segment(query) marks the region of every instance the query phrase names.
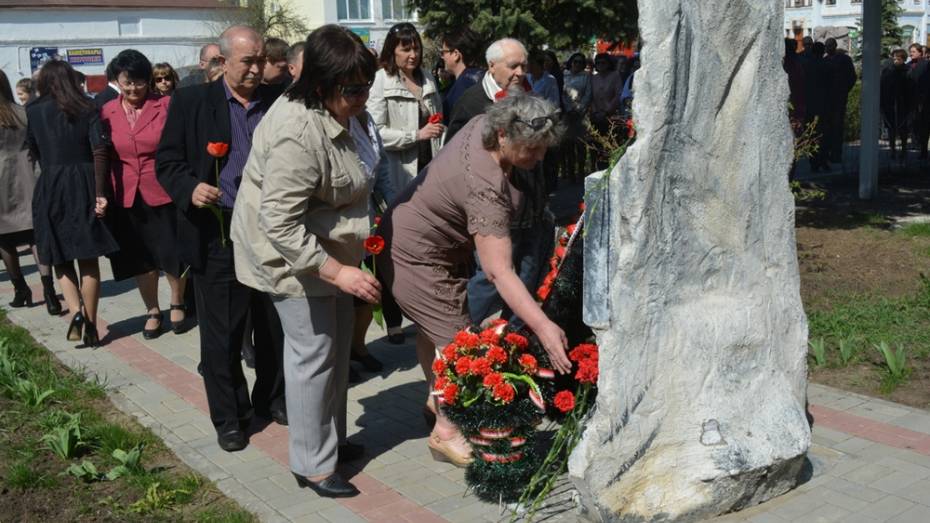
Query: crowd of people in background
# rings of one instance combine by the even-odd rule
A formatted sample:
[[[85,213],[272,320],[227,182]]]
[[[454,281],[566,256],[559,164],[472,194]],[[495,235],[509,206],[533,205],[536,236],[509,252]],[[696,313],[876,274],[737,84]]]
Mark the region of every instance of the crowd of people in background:
[[[0,70],[0,179],[10,190],[0,198],[0,251],[15,292],[11,307],[33,306],[32,293],[21,271],[18,248],[30,246],[40,274],[47,313],[67,316],[66,338],[81,348],[104,345],[97,328],[102,256],[109,259],[113,280],[133,279],[139,291],[142,337],[149,339],[199,326],[201,374],[219,447],[231,452],[245,448],[253,417],[289,426],[291,466],[299,484],[326,496],[350,496],[358,491],[335,472],[336,464],[359,458],[365,448],[346,439],[346,383],[362,379],[350,360],[375,373],[383,366],[364,346],[374,303],[382,304],[389,343],[405,344],[404,316],[417,325],[416,352],[431,391],[434,355],[458,329],[498,315],[535,331],[558,371],[567,368],[564,333],[544,315],[532,296],[547,268],[554,222],[547,201],[561,179],[577,182],[605,161],[586,147],[589,133],[611,134],[628,115],[638,57],[566,53],[564,63],[553,50],[528,50],[515,38],[487,41],[467,27],[441,36],[430,50],[412,23],[391,27],[379,54],[345,28],[325,25],[294,44],[235,25],[201,48],[197,66],[182,79],[173,66],[127,48],[106,66],[107,87],[89,96],[83,75],[63,60],[46,62],[33,78],[11,84]],[[470,458],[470,446],[427,394],[422,414],[432,430],[428,445],[436,458],[465,466]],[[386,247],[377,254],[378,277],[363,270],[364,241],[381,213]],[[250,392],[241,361],[255,369],[256,381]],[[158,302],[162,274],[169,290],[169,303]],[[435,68],[423,62],[432,50],[439,56]],[[52,270],[65,299],[59,302]]]

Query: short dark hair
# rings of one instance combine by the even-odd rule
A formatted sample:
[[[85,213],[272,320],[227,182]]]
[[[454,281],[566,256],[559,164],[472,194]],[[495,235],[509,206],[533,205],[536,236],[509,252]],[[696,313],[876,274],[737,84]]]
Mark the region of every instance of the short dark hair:
[[[291,45],[286,54],[286,59],[289,64],[295,64],[300,56],[302,61],[301,53],[304,51],[305,46],[305,42],[301,41]]]
[[[293,101],[303,101],[307,107],[322,105],[323,101],[335,94],[343,82],[360,78],[369,83],[373,81],[377,67],[375,59],[361,40],[354,32],[335,24],[329,24],[320,27],[309,34],[306,41],[301,76],[287,91],[288,98]]]
[[[920,44],[915,42],[910,45],[908,49],[910,49],[908,50],[916,48],[921,52],[923,52],[924,46]]]
[[[903,49],[899,48],[892,51],[892,57],[897,56],[901,57],[903,60],[907,60],[908,56],[908,53]]]
[[[37,89],[43,97],[48,96],[55,100],[59,108],[71,121],[88,112],[95,110],[95,106],[84,94],[77,82],[74,69],[66,62],[58,60],[53,60],[45,63],[39,71],[36,83]]]
[[[442,41],[449,50],[458,50],[462,55],[462,61],[466,67],[482,67],[484,64],[484,58],[485,48],[484,41],[479,34],[468,27],[462,29],[448,33],[442,37]]]
[[[403,22],[395,25],[390,29],[385,39],[379,59],[382,67],[388,75],[393,76],[398,74],[398,68],[395,61],[394,54],[396,47],[412,45],[421,51],[419,58],[420,62],[415,73],[419,81],[420,67],[422,64],[422,54],[423,46],[421,38],[413,24],[407,22]]]
[[[289,44],[281,38],[271,37],[265,40],[264,45],[264,50],[266,58],[268,62],[275,62],[285,60],[289,49]]]
[[[595,64],[600,60],[604,60],[608,62],[608,66],[609,70],[614,70],[614,59],[610,54],[606,53],[598,53],[593,60]]]
[[[545,62],[546,54],[545,52],[537,49],[531,50],[528,55],[528,63],[536,66],[543,67]]]
[[[134,49],[126,49],[117,54],[111,62],[110,66],[113,71],[114,80],[118,78],[120,74],[125,73],[129,79],[138,80],[144,80],[147,84],[151,82],[153,71],[152,65],[148,58],[140,52]]]
[[[822,56],[825,52],[825,44],[819,41],[814,43],[812,49],[813,53],[817,56]]]

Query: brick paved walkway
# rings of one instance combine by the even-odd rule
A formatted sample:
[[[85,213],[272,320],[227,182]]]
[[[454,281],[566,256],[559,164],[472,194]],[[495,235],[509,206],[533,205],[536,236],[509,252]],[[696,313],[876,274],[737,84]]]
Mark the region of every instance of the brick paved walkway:
[[[100,311],[100,330],[108,344],[97,350],[74,350],[74,343],[64,341],[65,319],[48,317],[43,306],[9,310],[9,319],[25,327],[67,365],[94,373],[107,382],[114,403],[157,434],[188,464],[215,482],[221,490],[266,521],[337,522],[479,522],[507,520],[496,505],[485,504],[466,494],[462,470],[431,460],[425,442],[427,432],[420,413],[426,390],[410,344],[400,348],[381,342],[377,326],[369,332],[370,351],[386,364],[384,371],[349,389],[349,438],[366,446],[368,457],[347,472],[363,494],[353,499],[334,501],[297,488],[287,466],[286,428],[275,425],[257,428],[246,451],[230,454],[219,449],[208,417],[202,383],[195,370],[199,356],[197,330],[178,336],[168,333],[153,341],[142,340],[143,308],[137,292],[130,283],[104,282]],[[825,521],[868,522],[884,521],[926,523],[930,520],[930,412],[811,384],[809,395],[816,421],[811,452],[812,478],[794,491],[768,503],[714,520],[722,523],[737,522]],[[551,507],[546,521],[575,521],[580,519],[570,502],[570,492],[564,487],[562,501]],[[6,274],[0,274],[0,300],[8,301],[11,290]],[[37,296],[41,296],[37,273],[27,276]],[[167,306],[167,285],[162,283],[162,307]],[[23,257],[26,271],[34,270],[31,259]],[[108,263],[104,261],[102,270],[109,278]]]

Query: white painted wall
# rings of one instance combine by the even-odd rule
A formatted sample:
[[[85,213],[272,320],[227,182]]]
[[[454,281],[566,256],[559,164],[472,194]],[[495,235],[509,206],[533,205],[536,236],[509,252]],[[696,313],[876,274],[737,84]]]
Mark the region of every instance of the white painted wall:
[[[80,9],[46,9],[41,10],[21,9],[0,9],[0,66],[13,82],[30,75],[29,50],[34,47],[58,47],[62,55],[68,48],[102,48],[105,64],[123,49],[134,48],[143,53],[154,63],[166,61],[175,67],[197,64],[199,47],[215,38],[227,24],[229,11],[214,9]],[[89,75],[104,74],[105,65],[76,65],[77,70]]]
[[[305,17],[311,29],[327,24],[335,23],[354,29],[367,29],[374,48],[380,50],[388,31],[394,24],[405,21],[416,23],[416,14],[411,14],[408,18],[403,20],[385,19],[382,7],[382,0],[291,0],[291,4],[299,14]],[[364,19],[338,19],[339,3],[348,2],[368,3],[369,17]]]
[[[813,28],[823,26],[837,26],[855,28],[862,15],[862,0],[855,2],[851,0],[836,0],[834,5],[828,4],[827,0],[810,0],[810,6],[794,7],[795,0],[785,0],[784,26],[785,30],[790,31],[796,26],[804,27],[804,36],[810,35]],[[913,34],[906,34],[905,39],[908,43],[913,42],[927,44],[930,31],[930,0],[899,0],[900,5],[906,10],[899,16],[898,23],[900,27],[910,27],[914,29]]]

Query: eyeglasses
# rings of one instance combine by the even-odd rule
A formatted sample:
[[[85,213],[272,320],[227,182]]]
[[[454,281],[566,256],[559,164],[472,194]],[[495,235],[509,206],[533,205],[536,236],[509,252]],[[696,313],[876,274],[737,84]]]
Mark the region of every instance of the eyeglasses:
[[[369,83],[341,85],[339,89],[343,97],[350,98],[358,98],[368,96],[372,83],[368,82]]]
[[[167,77],[155,77],[154,79],[154,83],[155,83],[167,82],[171,80]]]
[[[514,121],[527,126],[538,132],[546,128],[550,121],[553,126],[558,123],[559,117],[559,112],[554,114],[535,118],[529,121],[523,120],[519,118],[515,118]]]
[[[440,55],[442,56],[448,53],[454,52],[454,50],[442,48],[439,51]]]

